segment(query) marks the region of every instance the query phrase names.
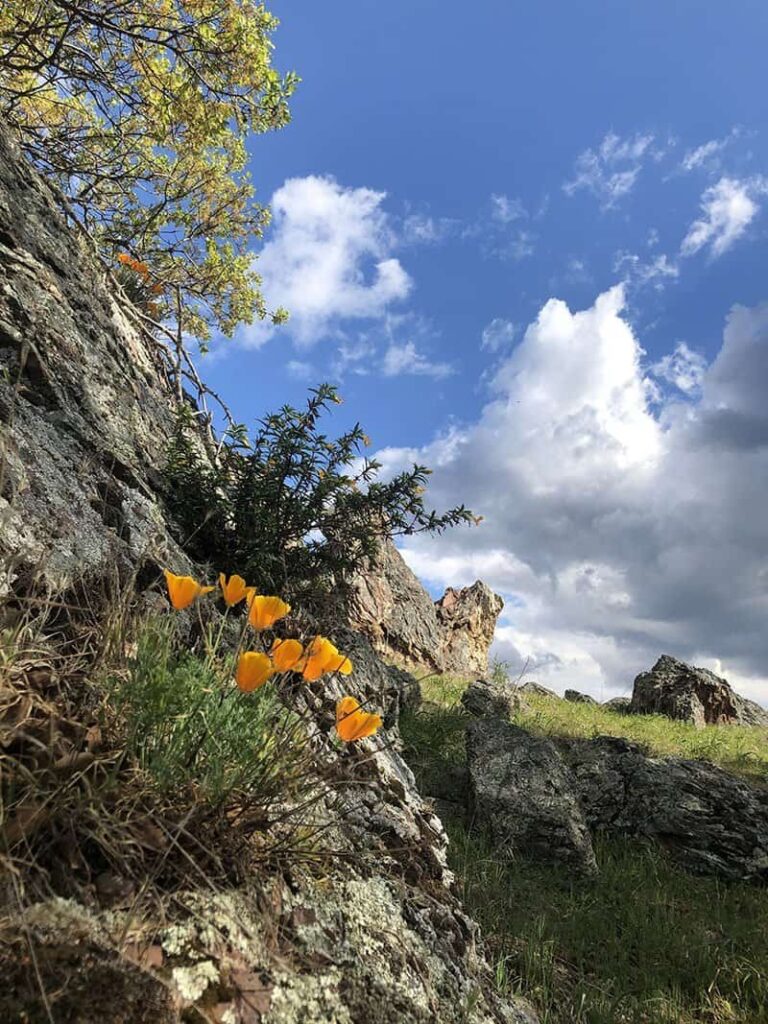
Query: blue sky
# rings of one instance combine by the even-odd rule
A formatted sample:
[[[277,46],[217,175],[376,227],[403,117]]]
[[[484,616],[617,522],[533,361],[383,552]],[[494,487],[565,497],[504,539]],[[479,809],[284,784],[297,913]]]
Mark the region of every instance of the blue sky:
[[[405,544],[405,556],[433,591],[482,576],[508,600],[496,638],[499,653],[557,687],[580,685],[594,693],[622,692],[663,651],[724,671],[746,692],[768,702],[768,538],[759,504],[768,498],[764,390],[768,385],[767,340],[768,168],[764,63],[768,8],[754,0],[731,3],[509,2],[308,2],[271,4],[282,23],[276,35],[275,63],[302,76],[288,129],[252,142],[252,170],[262,201],[271,201],[276,216],[259,257],[268,303],[289,305],[293,320],[278,332],[257,325],[202,364],[207,378],[245,422],[286,401],[300,402],[308,384],[337,380],[346,399],[336,422],[360,419],[392,471],[415,456],[436,466],[430,495],[437,505],[465,502],[487,517],[481,528]]]

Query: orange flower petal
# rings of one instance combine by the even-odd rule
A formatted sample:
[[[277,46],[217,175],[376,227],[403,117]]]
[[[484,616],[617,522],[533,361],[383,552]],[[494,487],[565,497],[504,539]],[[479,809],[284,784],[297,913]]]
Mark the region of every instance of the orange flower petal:
[[[271,649],[271,653],[274,665],[278,671],[291,671],[297,668],[304,656],[304,650],[302,645],[298,640],[292,639],[275,640]]]
[[[236,669],[235,677],[238,688],[244,692],[251,692],[260,687],[274,674],[274,667],[269,656],[262,652],[246,651],[241,654]]]
[[[339,737],[345,742],[353,742],[374,735],[382,725],[382,720],[379,715],[363,711],[355,697],[345,696],[338,701],[336,712],[336,730]]]
[[[352,673],[352,663],[345,655],[341,654],[332,642],[325,637],[317,636],[307,647],[307,659],[303,669],[304,678],[308,681],[316,681],[324,674],[338,671],[345,675]]]
[[[249,590],[243,578],[236,574],[232,575],[227,582],[226,574],[220,573],[219,578],[219,583],[222,591],[222,595],[225,602],[229,607],[236,605],[246,598]]]
[[[260,631],[271,627],[290,612],[290,606],[279,597],[252,594],[248,596],[249,612],[248,621],[253,628]]]
[[[166,578],[169,598],[174,609],[182,610],[188,607],[200,596],[214,590],[212,586],[203,587],[190,576],[178,576],[166,569],[164,573]]]

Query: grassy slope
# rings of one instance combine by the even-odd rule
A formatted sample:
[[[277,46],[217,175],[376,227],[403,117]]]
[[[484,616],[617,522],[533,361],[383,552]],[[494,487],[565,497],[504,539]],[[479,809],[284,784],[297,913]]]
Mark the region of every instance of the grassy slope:
[[[525,992],[536,1004],[546,1024],[768,1024],[768,891],[685,874],[673,867],[657,847],[617,840],[598,842],[599,879],[591,882],[574,882],[557,869],[522,862],[502,864],[479,836],[467,833],[461,813],[452,814],[441,805],[451,842],[451,865],[457,873],[467,907],[481,924],[496,959],[498,985]],[[768,729],[719,728],[700,731],[657,716],[624,716],[598,707],[536,697],[516,720],[527,728],[555,737],[613,734],[641,742],[649,752],[706,758],[768,784]],[[464,715],[456,703],[464,686],[459,681],[443,677],[424,681],[424,709],[403,719],[403,732],[412,766],[425,787],[464,762]]]

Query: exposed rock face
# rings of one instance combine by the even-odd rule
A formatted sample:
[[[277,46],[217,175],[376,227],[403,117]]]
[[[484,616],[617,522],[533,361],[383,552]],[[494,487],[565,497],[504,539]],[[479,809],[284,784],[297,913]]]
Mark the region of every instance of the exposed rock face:
[[[662,655],[650,671],[637,675],[634,684],[631,706],[632,713],[663,714],[670,718],[691,722],[698,727],[722,724],[768,725],[768,711],[736,694],[726,680],[706,669],[693,667],[668,655]]]
[[[467,753],[470,787],[470,820],[473,825],[486,831],[500,854],[513,857],[518,853],[538,861],[559,863],[580,874],[593,875],[597,869],[589,833],[576,797],[569,773],[556,749],[550,741],[536,738],[524,730],[495,718],[482,718],[471,722],[467,730]]]
[[[318,778],[330,783],[316,812],[330,842],[326,865],[316,876],[296,865],[285,872],[264,870],[248,888],[175,894],[175,902],[190,911],[179,921],[140,919],[134,906],[127,915],[58,899],[25,907],[23,924],[3,905],[0,924],[0,963],[7,983],[0,992],[0,1020],[49,1020],[39,989],[54,1001],[51,1019],[116,1024],[176,1024],[193,1016],[281,1024],[536,1024],[536,1017],[517,1001],[499,999],[473,923],[461,910],[446,863],[444,831],[399,754],[395,720],[400,706],[416,699],[412,677],[383,665],[363,639],[340,633],[337,638],[354,659],[355,671],[342,687],[383,710],[391,729],[340,751],[333,739],[334,707],[343,683],[335,681],[321,689],[302,682],[280,688],[280,698],[304,715]],[[67,230],[46,188],[0,132],[0,412],[4,421],[8,460],[0,519],[0,557],[13,556],[10,585],[62,590],[121,571],[151,578],[164,561],[176,568],[190,564],[171,539],[162,516],[160,473],[172,422],[170,392],[159,377],[151,352],[114,305],[95,260]],[[152,949],[152,963],[120,944],[129,927]],[[27,936],[33,935],[41,984],[29,970]]]
[[[0,561],[10,568],[0,590],[23,592],[33,584],[62,592],[85,580],[92,583],[134,570],[148,569],[153,575],[166,560],[175,566],[189,564],[168,534],[159,504],[160,474],[173,422],[169,388],[159,372],[153,351],[125,317],[105,286],[104,274],[85,245],[68,229],[46,186],[21,157],[7,135],[0,130],[0,419],[3,423],[5,464],[0,499]]]
[[[481,581],[477,581],[471,586],[458,591],[450,587],[436,604],[438,618],[443,630],[442,658],[445,670],[460,675],[485,675],[488,670],[488,651],[492,641],[498,617],[503,607],[503,600]]]
[[[407,666],[422,667],[435,672],[443,671],[443,639],[434,603],[420,582],[407,565],[393,543],[380,544],[374,564],[365,566],[352,582],[352,590],[347,609],[347,615],[350,626],[366,635],[378,652],[385,656],[393,657]]]
[[[655,838],[669,850],[680,864],[690,870],[735,879],[768,882],[768,791],[752,786],[708,762],[646,757],[637,745],[620,738],[601,737],[591,742],[573,743],[566,757],[574,779],[576,791],[590,828],[632,836]]]
[[[597,704],[598,702],[591,696],[572,689],[566,689],[564,693],[564,700],[574,703],[578,703]]]
[[[366,635],[379,654],[415,669],[469,676],[486,674],[488,669],[488,653],[503,600],[480,581],[462,590],[448,589],[439,602],[434,602],[391,542],[381,544],[374,563],[363,567],[353,581],[345,613],[350,627]]]
[[[494,716],[506,719],[522,707],[523,701],[517,688],[509,682],[501,684],[485,679],[479,679],[471,683],[461,696],[461,702],[467,712],[475,717]]]

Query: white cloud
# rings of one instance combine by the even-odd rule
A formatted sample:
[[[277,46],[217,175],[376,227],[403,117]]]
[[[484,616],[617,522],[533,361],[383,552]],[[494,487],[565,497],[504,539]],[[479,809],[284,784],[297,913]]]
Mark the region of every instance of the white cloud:
[[[655,377],[665,380],[687,395],[692,394],[700,389],[707,366],[707,361],[701,354],[691,350],[685,342],[679,342],[672,353],[666,355],[650,367],[650,371]]]
[[[720,165],[719,156],[728,145],[742,134],[740,127],[735,127],[727,136],[721,139],[712,139],[691,150],[687,151],[681,162],[680,167],[684,172],[690,172],[702,168],[712,169]]]
[[[509,197],[503,194],[492,194],[491,199],[493,219],[503,224],[507,224],[519,219],[527,217],[527,213],[523,204],[519,199]]]
[[[494,378],[494,395],[475,424],[455,429],[422,450],[387,449],[382,460],[390,473],[413,459],[433,467],[428,501],[440,509],[463,502],[486,518],[480,528],[456,529],[439,538],[410,538],[403,552],[416,571],[435,586],[468,584],[479,575],[508,599],[498,634],[497,650],[518,662],[531,657],[541,682],[580,687],[598,696],[629,690],[635,674],[651,665],[662,651],[701,664],[705,658],[720,658],[728,676],[756,698],[768,703],[768,521],[763,513],[768,503],[768,304],[754,309],[735,308],[729,316],[720,352],[708,367],[689,347],[678,345],[668,358],[656,361],[651,371],[677,387],[654,408],[640,344],[623,314],[623,290],[619,286],[599,296],[591,308],[575,313],[559,300],[548,300]]]
[[[705,190],[700,203],[703,216],[691,225],[681,245],[681,256],[691,256],[708,246],[711,257],[717,257],[726,252],[744,233],[760,209],[754,198],[768,191],[768,181],[760,177],[743,180],[722,177],[716,184]]]
[[[310,380],[315,374],[315,370],[311,363],[305,361],[295,360],[289,360],[286,364],[286,369],[289,375],[298,380],[305,381]]]
[[[458,229],[460,223],[455,219],[444,217],[436,217],[423,213],[412,213],[404,217],[399,232],[400,242],[404,245],[434,245],[444,241]]]
[[[635,286],[650,284],[657,290],[662,290],[666,281],[677,279],[679,275],[679,267],[664,254],[657,254],[647,260],[642,259],[639,255],[627,252],[621,252],[616,254],[613,268],[615,273],[624,273],[626,282]]]
[[[408,296],[412,282],[397,258],[392,255],[396,240],[382,205],[385,193],[366,188],[346,188],[330,177],[309,176],[287,180],[272,196],[273,227],[256,263],[270,307],[286,306],[292,316],[288,329],[298,345],[307,347],[335,331],[340,321],[382,318],[392,305]],[[246,345],[261,346],[275,330],[263,321],[242,331],[241,338]]]
[[[516,325],[505,318],[495,318],[482,330],[481,344],[482,348],[491,352],[496,352],[510,345],[516,334]]]
[[[645,160],[656,155],[651,148],[654,139],[653,135],[636,135],[623,139],[613,133],[608,133],[596,149],[587,149],[577,157],[574,178],[563,185],[564,190],[569,196],[582,189],[590,191],[598,198],[605,209],[613,207],[632,190]]]
[[[417,350],[416,346],[411,340],[402,344],[391,343],[384,355],[382,363],[382,370],[385,376],[390,377],[402,375],[419,375],[442,379],[452,374],[454,370],[450,364],[430,361],[425,355]]]

